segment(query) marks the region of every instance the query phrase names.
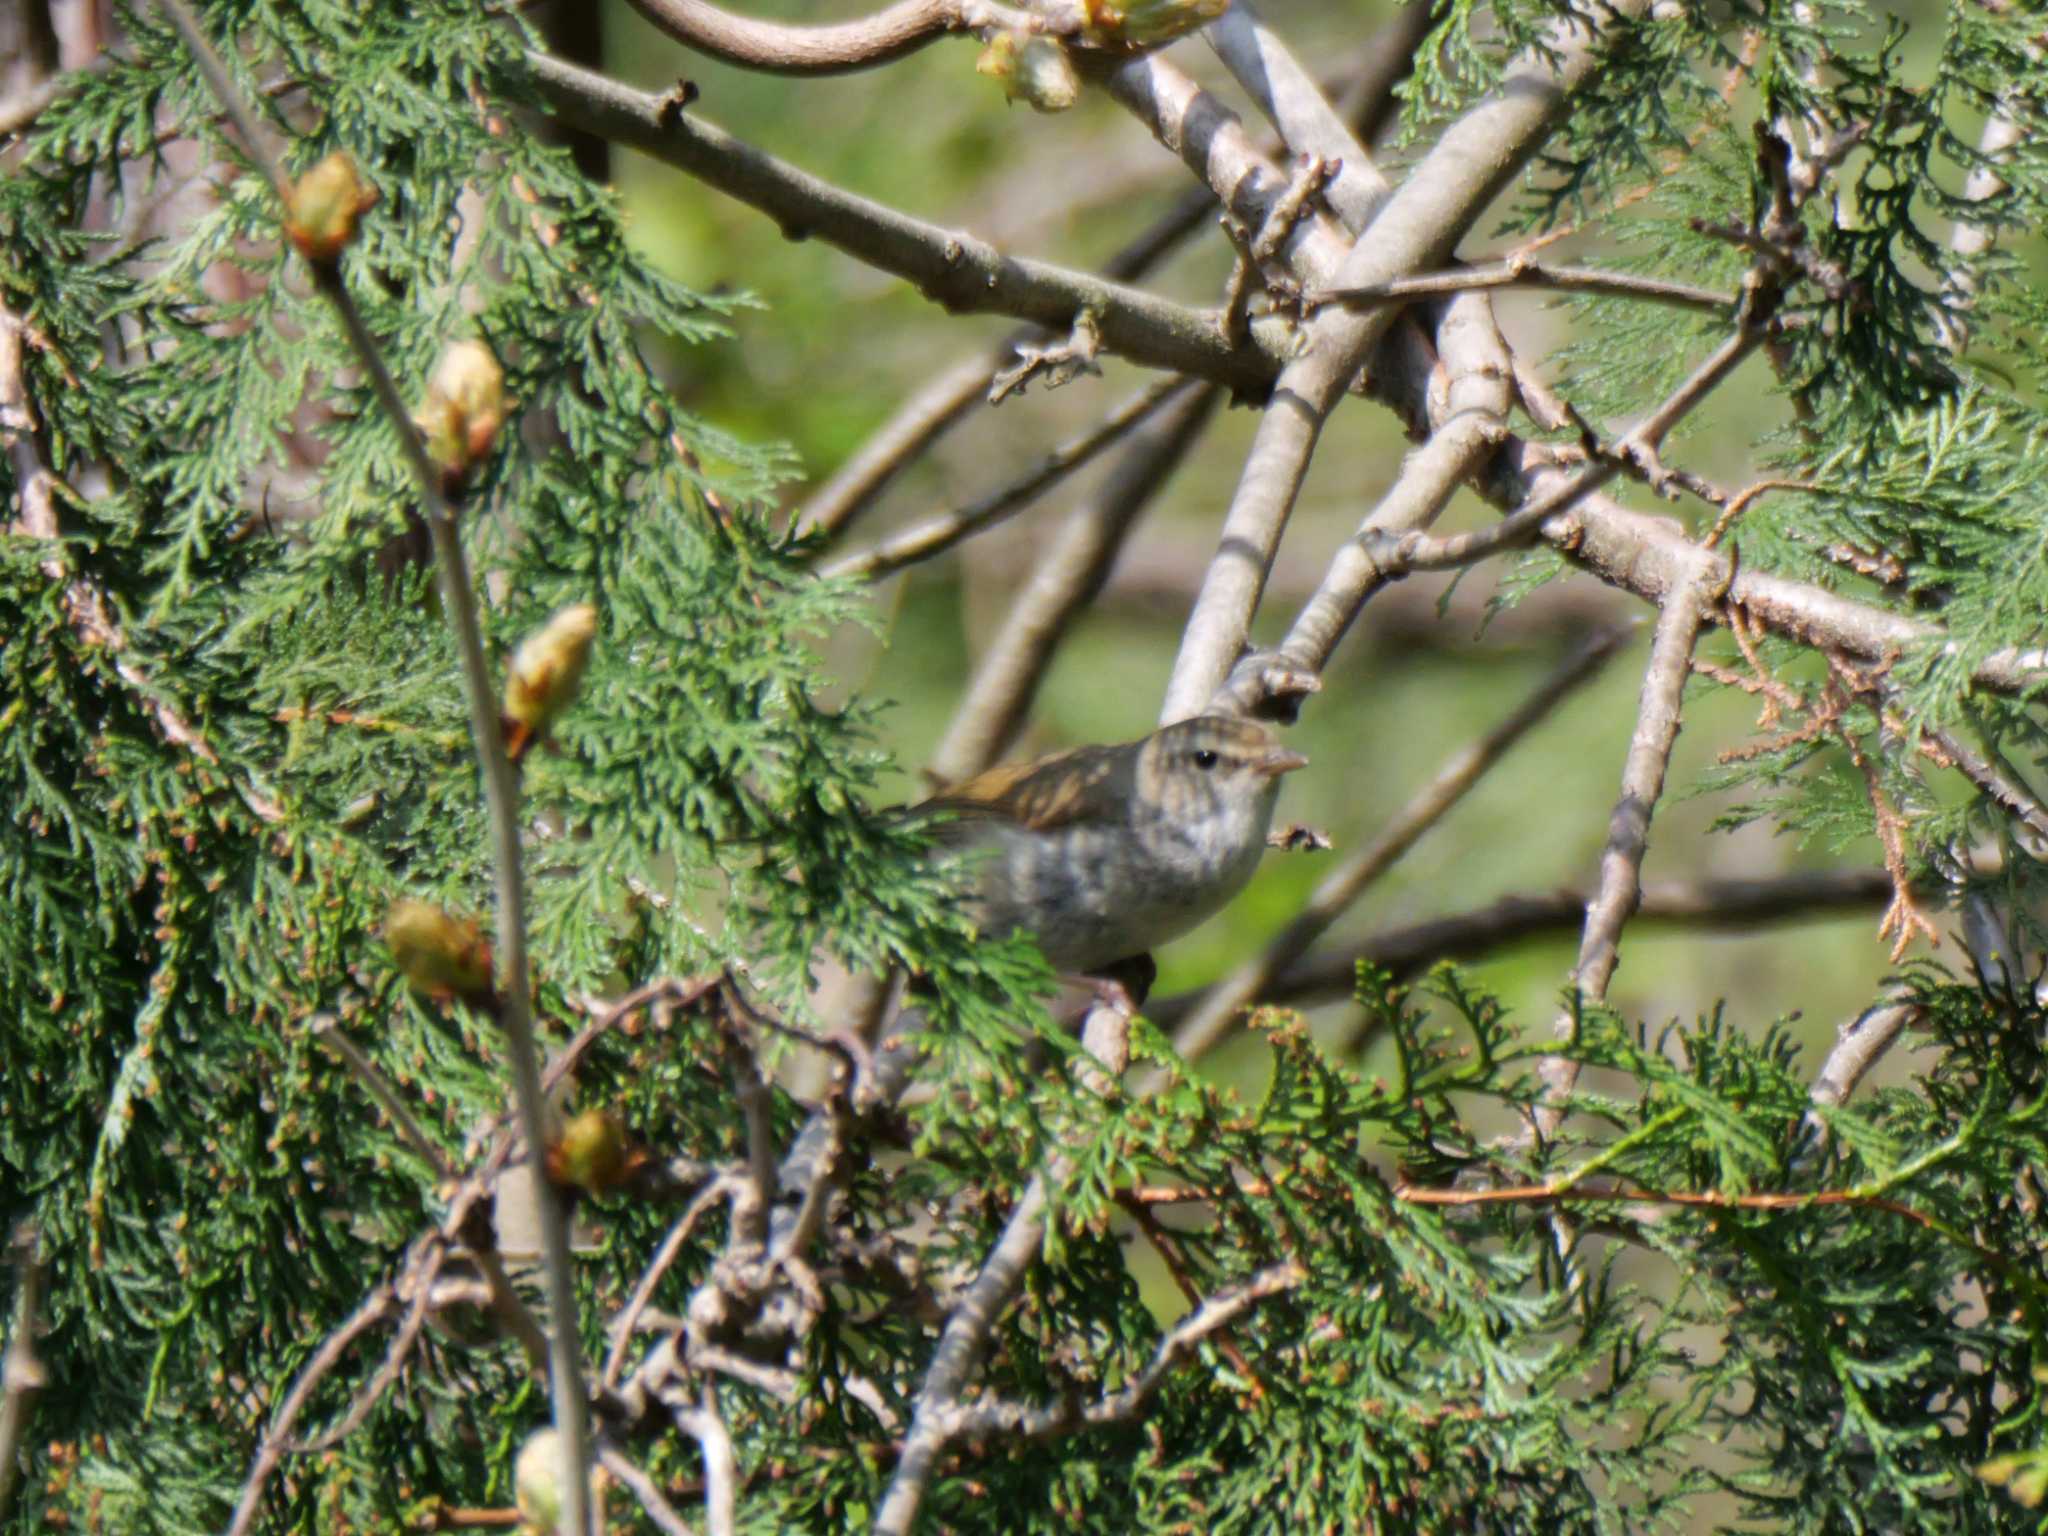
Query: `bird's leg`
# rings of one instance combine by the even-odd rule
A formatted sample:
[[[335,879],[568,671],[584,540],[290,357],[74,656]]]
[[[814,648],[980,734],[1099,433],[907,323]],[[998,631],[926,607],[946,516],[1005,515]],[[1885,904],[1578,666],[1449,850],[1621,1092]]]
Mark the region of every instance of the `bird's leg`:
[[[1079,978],[1091,990],[1098,1004],[1115,1009],[1129,1015],[1135,1015],[1143,1005],[1157,976],[1157,966],[1150,953],[1141,953],[1118,960],[1096,972]]]

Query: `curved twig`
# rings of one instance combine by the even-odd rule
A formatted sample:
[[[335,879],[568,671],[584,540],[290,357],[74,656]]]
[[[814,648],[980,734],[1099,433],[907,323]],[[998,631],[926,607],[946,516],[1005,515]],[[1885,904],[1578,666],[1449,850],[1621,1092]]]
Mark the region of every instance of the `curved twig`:
[[[795,26],[733,15],[700,0],[632,0],[635,9],[654,25],[696,51],[743,69],[780,75],[817,76],[856,72],[891,62],[948,36],[997,28],[1045,32],[1076,31],[1081,21],[1077,13],[1063,22],[981,0],[903,0],[869,16],[842,23]]]

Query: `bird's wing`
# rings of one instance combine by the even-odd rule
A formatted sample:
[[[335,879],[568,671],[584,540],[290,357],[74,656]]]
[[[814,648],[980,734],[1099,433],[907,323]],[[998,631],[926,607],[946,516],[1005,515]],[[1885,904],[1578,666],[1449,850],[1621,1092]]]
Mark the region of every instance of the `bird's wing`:
[[[964,818],[993,817],[1013,821],[1030,830],[1045,831],[1086,821],[1109,819],[1120,800],[1116,778],[1125,756],[1124,748],[1090,747],[1033,762],[997,766],[941,792],[914,809],[951,811]]]

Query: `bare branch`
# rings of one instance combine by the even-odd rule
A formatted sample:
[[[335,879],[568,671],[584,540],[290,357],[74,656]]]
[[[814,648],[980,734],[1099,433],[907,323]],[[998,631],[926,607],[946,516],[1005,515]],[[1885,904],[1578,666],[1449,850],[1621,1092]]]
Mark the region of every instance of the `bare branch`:
[[[24,1221],[11,1233],[7,1251],[15,1271],[15,1287],[5,1352],[0,1357],[0,1523],[8,1520],[19,1479],[19,1453],[36,1400],[48,1383],[48,1374],[38,1352],[37,1334],[42,1325],[42,1298],[44,1270],[36,1227]]]
[[[1205,428],[1220,395],[1212,386],[1185,397],[1134,436],[1123,457],[1096,494],[1074,509],[1007,613],[933,757],[931,771],[940,782],[957,782],[993,763],[1010,744],[1025,717],[1056,646],[1070,621],[1099,591],[1128,531]]]
[[[1303,351],[1282,370],[1251,447],[1212,564],[1187,625],[1161,717],[1167,722],[1197,714],[1223,682],[1244,643],[1272,559],[1325,419],[1392,318],[1392,311],[1325,310],[1309,322]],[[1596,68],[1607,31],[1629,26],[1648,0],[1626,0],[1600,14],[1553,23],[1542,48],[1510,67],[1496,91],[1449,126],[1337,266],[1333,286],[1356,287],[1389,280],[1447,256],[1473,220],[1546,140],[1573,89]]]
[[[311,1392],[331,1371],[357,1337],[387,1319],[398,1307],[395,1288],[386,1282],[374,1288],[349,1319],[328,1336],[300,1374],[273,1417],[243,1485],[227,1531],[228,1536],[241,1536],[250,1529],[262,1490],[292,1443],[292,1430]]]
[[[992,1328],[1015,1295],[1044,1240],[1049,1189],[1068,1175],[1072,1163],[1063,1153],[1053,1152],[1019,1198],[1003,1231],[976,1276],[954,1302],[916,1400],[911,1424],[904,1438],[900,1459],[872,1526],[876,1536],[909,1536],[940,1455],[958,1430],[962,1395]],[[1120,1076],[1128,1060],[1129,1015],[1105,1003],[1091,1007],[1083,1028],[1083,1048],[1098,1066],[1083,1069],[1084,1079],[1107,1084]]]
[[[1439,356],[1450,380],[1441,397],[1446,411],[1426,443],[1406,460],[1395,482],[1360,527],[1359,534],[1340,548],[1318,590],[1302,608],[1280,649],[1284,656],[1319,674],[1366,602],[1395,576],[1379,553],[1388,540],[1430,527],[1457,490],[1505,434],[1509,391],[1507,356],[1484,299],[1466,296],[1451,300],[1438,327]]]
[[[1810,1096],[1816,1105],[1829,1108],[1845,1103],[1862,1079],[1906,1029],[1913,1027],[1924,1017],[1924,1011],[1917,1003],[1894,1001],[1873,1006],[1841,1026],[1835,1044],[1815,1077]],[[1810,1115],[1809,1124],[1824,1127],[1822,1122]]]
[[[698,1441],[704,1464],[706,1527],[711,1536],[735,1536],[738,1483],[736,1461],[730,1436],[717,1406],[715,1394],[707,1382],[699,1401],[694,1406],[680,1390],[670,1389],[660,1394],[679,1427]]]
[[[1168,377],[1146,386],[1088,432],[1052,450],[1031,471],[962,508],[932,518],[893,536],[867,551],[847,556],[824,567],[819,575],[829,579],[874,580],[910,564],[929,559],[1022,510],[1042,492],[1093,459],[1163,407],[1199,387],[1194,380]]]
[[[1045,334],[1034,327],[1013,334],[990,355],[966,356],[919,389],[822,487],[812,494],[794,520],[799,534],[831,538],[853,521],[897,474],[947,430],[981,406],[994,378],[1019,344]]]
[[[903,0],[869,16],[837,24],[793,26],[733,15],[699,0],[631,0],[635,8],[654,25],[696,51],[744,69],[791,76],[831,75],[868,69],[903,57],[947,36],[1002,28],[1030,31],[1072,30],[1078,16],[1062,29],[1033,11],[1016,10],[981,0]]]
[[[793,239],[815,235],[870,265],[903,278],[951,311],[1004,313],[1064,335],[1084,309],[1096,313],[1104,350],[1138,363],[1210,379],[1245,393],[1261,396],[1273,377],[1285,343],[1281,321],[1261,321],[1242,345],[1226,341],[1212,313],[1190,309],[1118,282],[1003,253],[978,237],[926,223],[840,189],[765,154],[678,108],[673,99],[633,90],[606,77],[542,54],[527,55],[535,84],[566,123],[642,149],[773,217]]]
[[[431,1141],[383,1075],[349,1037],[333,1015],[319,1015],[310,1021],[307,1031],[354,1075],[391,1120],[401,1137],[430,1168],[438,1180],[446,1181],[455,1175],[442,1150]]]
[[[1348,230],[1361,230],[1394,190],[1343,118],[1277,34],[1263,24],[1246,0],[1237,0],[1204,34],[1231,72],[1278,130],[1285,146],[1297,159],[1322,163],[1330,169],[1321,193]]]
[[[795,522],[800,531],[830,536],[859,514],[904,465],[928,448],[942,434],[966,418],[1019,345],[1043,338],[1046,332],[1032,326],[1011,334],[989,355],[962,359],[913,395],[831,478],[808,498]],[[1334,72],[1339,81],[1352,76],[1342,95],[1368,141],[1385,118],[1395,84],[1412,69],[1415,46],[1430,24],[1427,9],[1406,5],[1362,50],[1355,68],[1350,63]],[[1173,206],[1103,263],[1102,276],[1119,281],[1136,281],[1203,225],[1216,203],[1206,188],[1191,188]]]
[[[1707,606],[1716,596],[1717,564],[1703,558],[1695,563],[1693,578],[1667,596],[1655,629],[1643,683],[1637,723],[1623,769],[1621,793],[1611,817],[1596,893],[1586,912],[1585,926],[1573,979],[1581,997],[1593,1004],[1602,1003],[1617,963],[1620,933],[1639,902],[1648,831],[1680,726],[1683,691]],[[1553,1101],[1538,1109],[1532,1123],[1537,1136],[1552,1136],[1563,1115],[1562,1102],[1576,1081],[1578,1064],[1570,1059],[1555,1056],[1544,1063],[1543,1075]],[[1572,1013],[1559,1018],[1559,1034],[1568,1036],[1575,1026]]]
[[[959,1411],[951,1428],[956,1436],[1000,1433],[1040,1438],[1084,1425],[1092,1427],[1127,1421],[1145,1406],[1166,1376],[1202,1343],[1261,1300],[1296,1287],[1308,1278],[1304,1266],[1292,1260],[1263,1269],[1243,1283],[1218,1290],[1191,1310],[1167,1333],[1144,1368],[1123,1388],[1085,1407],[1071,1402],[1041,1407],[995,1401],[981,1402]]]
[[[1404,302],[1415,298],[1482,290],[1533,289],[1638,299],[1723,317],[1733,315],[1740,296],[1674,281],[1582,267],[1554,266],[1511,257],[1493,265],[1402,277],[1370,287],[1311,289],[1304,293],[1305,302],[1360,308]]]
[[[1381,932],[1330,953],[1311,954],[1286,968],[1262,991],[1265,1002],[1302,1008],[1350,996],[1357,986],[1357,967],[1364,962],[1386,970],[1397,980],[1409,978],[1442,961],[1480,958],[1511,944],[1535,938],[1560,937],[1581,930],[1591,893],[1588,889],[1563,888],[1539,894],[1511,894],[1468,911]],[[1883,869],[1849,869],[1798,873],[1761,879],[1647,884],[1635,923],[1666,923],[1705,928],[1748,930],[1766,923],[1825,921],[1845,911],[1884,906],[1893,890]],[[1146,1016],[1163,1028],[1173,1028],[1190,1016],[1207,994],[1196,992],[1151,1001]],[[1362,1032],[1344,1042],[1347,1050],[1363,1044]]]
[[[1175,1050],[1191,1061],[1218,1042],[1246,1007],[1259,1000],[1271,982],[1298,959],[1394,863],[1463,798],[1464,794],[1523,736],[1571,694],[1598,675],[1628,636],[1628,630],[1617,627],[1591,635],[1505,718],[1453,756],[1419,792],[1391,818],[1369,844],[1343,862],[1320,883],[1299,915],[1257,956],[1205,992],[1174,1036]]]
[[[740,1192],[737,1182],[728,1175],[719,1175],[699,1191],[675,1223],[636,1284],[634,1292],[611,1326],[612,1344],[600,1378],[606,1388],[615,1385],[623,1363],[625,1352],[641,1317],[661,1279],[677,1259],[700,1219],[719,1201],[732,1199]]]
[[[598,1460],[633,1496],[649,1519],[666,1536],[697,1536],[688,1522],[667,1499],[656,1482],[607,1436],[599,1436],[596,1446]]]

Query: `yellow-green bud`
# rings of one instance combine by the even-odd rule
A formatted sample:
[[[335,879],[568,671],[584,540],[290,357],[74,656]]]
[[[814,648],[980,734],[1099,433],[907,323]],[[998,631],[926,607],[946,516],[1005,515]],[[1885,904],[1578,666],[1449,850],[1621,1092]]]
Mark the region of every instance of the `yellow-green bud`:
[[[514,740],[509,747],[517,758],[533,740],[540,738],[576,695],[587,664],[597,624],[597,611],[591,604],[575,604],[556,613],[543,628],[524,639],[512,657],[505,682],[502,711]]]
[[[514,1474],[515,1503],[525,1527],[537,1536],[558,1536],[561,1516],[560,1470],[562,1461],[559,1436],[553,1428],[544,1428],[529,1436],[515,1459]]]
[[[547,1148],[545,1163],[550,1178],[557,1183],[597,1194],[616,1185],[628,1171],[630,1150],[623,1127],[607,1110],[591,1107],[572,1118]]]
[[[416,990],[435,996],[451,996],[473,1002],[487,1001],[493,994],[493,963],[490,949],[474,919],[459,918],[433,904],[404,897],[394,903],[384,923],[384,940],[399,971]]]
[[[507,414],[502,368],[488,346],[477,339],[451,342],[444,350],[427,385],[425,396],[413,419],[424,437],[427,454],[448,476],[459,478],[487,453]]]
[[[1097,46],[1152,46],[1169,42],[1218,18],[1228,9],[1229,0],[1082,0],[1085,19],[1084,35]]]
[[[285,230],[288,239],[312,265],[330,267],[353,237],[358,217],[378,201],[378,192],[361,180],[350,156],[337,150],[318,162],[294,183],[287,199]]]
[[[1022,100],[1040,112],[1053,113],[1073,107],[1079,95],[1079,78],[1064,47],[1052,38],[1015,31],[1002,31],[992,36],[976,63],[977,72],[1001,82],[1008,101]]]

